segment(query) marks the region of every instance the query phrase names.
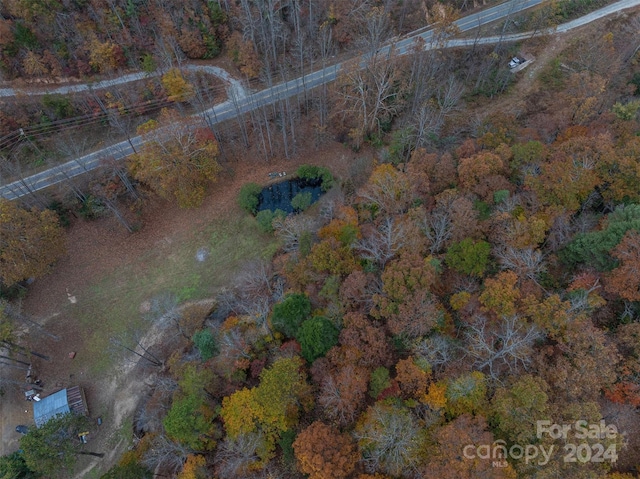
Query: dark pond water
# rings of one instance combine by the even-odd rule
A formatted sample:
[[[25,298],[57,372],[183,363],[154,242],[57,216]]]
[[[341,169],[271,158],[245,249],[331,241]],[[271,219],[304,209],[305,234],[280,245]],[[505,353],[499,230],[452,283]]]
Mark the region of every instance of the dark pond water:
[[[321,185],[321,180],[308,180],[296,178],[294,179],[286,180],[272,185],[262,190],[259,196],[259,202],[258,211],[266,210],[268,209],[273,211],[279,209],[288,213],[293,213],[294,209],[291,205],[291,200],[300,192],[304,193],[310,192],[312,196],[312,204],[316,202],[322,194]]]

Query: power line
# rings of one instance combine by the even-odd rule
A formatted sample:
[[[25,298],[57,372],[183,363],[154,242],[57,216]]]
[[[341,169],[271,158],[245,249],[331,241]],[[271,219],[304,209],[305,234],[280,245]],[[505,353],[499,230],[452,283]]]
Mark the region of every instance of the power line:
[[[118,112],[119,116],[142,115],[146,113],[144,110],[153,111],[166,106],[170,106],[177,103],[166,99],[156,99],[149,101],[145,101],[134,103],[120,107],[109,108],[107,112],[103,111],[97,114],[85,114],[53,121],[49,123],[29,126],[16,130],[0,139],[0,149],[10,148],[20,141],[23,136],[27,135],[34,138],[39,138],[44,136],[62,132],[68,129],[91,125],[103,121],[107,121],[114,112]],[[208,85],[204,88],[200,88],[196,91],[196,95],[216,95],[222,92],[226,92],[226,85]],[[137,113],[142,109],[144,113]]]

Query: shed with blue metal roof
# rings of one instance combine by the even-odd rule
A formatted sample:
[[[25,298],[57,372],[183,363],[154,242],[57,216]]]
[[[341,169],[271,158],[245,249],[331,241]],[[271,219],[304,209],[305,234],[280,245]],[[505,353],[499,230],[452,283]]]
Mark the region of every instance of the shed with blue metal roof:
[[[59,391],[41,399],[40,401],[34,403],[34,418],[36,426],[40,427],[54,417],[72,412],[78,414],[88,415],[88,411],[84,391],[78,385]]]

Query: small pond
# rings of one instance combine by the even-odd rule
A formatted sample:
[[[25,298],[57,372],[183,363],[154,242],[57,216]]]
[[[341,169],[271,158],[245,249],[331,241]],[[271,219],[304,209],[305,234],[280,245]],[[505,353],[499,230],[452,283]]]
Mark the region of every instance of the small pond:
[[[322,181],[320,178],[311,180],[295,178],[276,183],[262,190],[259,197],[258,211],[267,210],[275,211],[279,209],[287,213],[292,213],[296,211],[291,204],[291,200],[299,193],[311,192],[311,204],[315,203],[323,193],[321,186]]]

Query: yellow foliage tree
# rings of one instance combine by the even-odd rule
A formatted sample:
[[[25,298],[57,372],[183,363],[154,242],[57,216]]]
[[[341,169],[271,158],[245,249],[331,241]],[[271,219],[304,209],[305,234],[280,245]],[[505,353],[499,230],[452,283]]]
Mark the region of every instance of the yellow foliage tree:
[[[102,43],[97,40],[93,40],[89,46],[90,52],[89,65],[97,72],[104,73],[112,71],[118,68],[124,58],[123,57],[121,47],[109,41]]]
[[[376,206],[382,211],[389,214],[401,213],[407,210],[413,198],[411,192],[411,185],[405,173],[399,171],[390,164],[386,163],[376,167],[372,173],[367,184],[360,194],[366,200]]]
[[[520,296],[520,292],[516,286],[518,279],[517,275],[511,271],[502,271],[494,278],[489,278],[485,280],[483,293],[479,296],[479,300],[483,306],[485,310],[494,312],[497,316],[513,316],[516,312],[516,303]]]
[[[443,409],[446,405],[447,401],[446,396],[446,391],[447,387],[445,382],[439,382],[435,383],[430,383],[428,391],[423,397],[422,402],[426,404],[433,409]]]
[[[24,58],[22,62],[25,73],[29,75],[35,76],[39,76],[47,74],[48,70],[40,55],[32,51],[28,51]]]
[[[205,467],[206,463],[205,457],[201,455],[190,454],[187,458],[182,470],[178,475],[177,479],[207,479],[208,477]]]
[[[230,438],[235,439],[240,435],[254,431],[259,423],[263,420],[264,414],[261,407],[256,400],[255,388],[251,389],[244,388],[224,398],[222,404],[221,416],[223,420],[227,434]]]
[[[313,398],[310,387],[306,381],[306,375],[302,369],[303,363],[302,358],[297,357],[277,359],[271,367],[262,371],[259,385],[251,389],[244,388],[223,399],[221,414],[228,435],[232,440],[243,434],[259,430],[266,435],[267,444],[267,451],[272,452],[277,438],[285,431],[294,427],[297,423],[299,415],[303,410],[309,411],[313,404]]]
[[[161,81],[167,94],[168,100],[176,102],[181,102],[189,100],[194,94],[194,87],[183,76],[179,69],[175,68],[171,68],[167,73],[162,76]]]
[[[144,146],[129,159],[129,169],[133,177],[145,184],[164,198],[175,198],[181,207],[198,207],[204,199],[208,185],[216,179],[220,169],[216,159],[218,152],[218,145],[213,134],[195,121],[181,118],[175,111],[163,109],[159,121],[152,120],[142,125],[138,130],[145,140]]]
[[[459,311],[467,305],[471,299],[471,294],[465,291],[461,291],[463,292],[456,293],[452,295],[449,301],[451,308],[455,311]]]

